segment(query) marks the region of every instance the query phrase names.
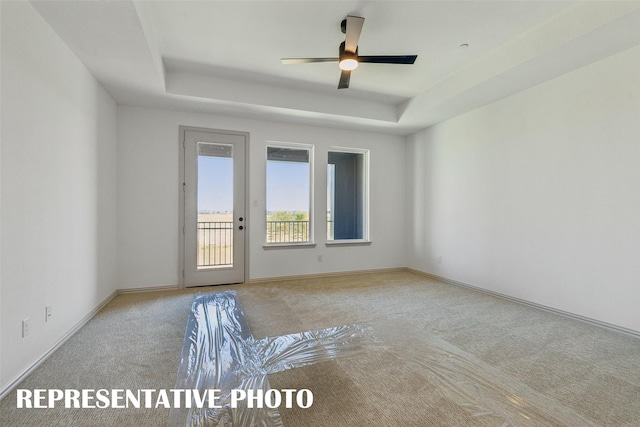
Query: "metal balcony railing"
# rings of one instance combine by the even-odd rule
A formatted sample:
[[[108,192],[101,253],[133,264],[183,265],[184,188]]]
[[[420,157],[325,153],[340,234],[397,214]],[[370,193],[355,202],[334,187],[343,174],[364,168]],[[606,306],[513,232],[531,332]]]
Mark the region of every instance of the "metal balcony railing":
[[[309,221],[267,221],[267,243],[293,243],[308,242],[310,241],[309,228]]]
[[[197,222],[197,241],[198,245],[197,262],[197,267],[206,267],[229,266],[233,265],[233,233],[234,227],[233,222]],[[309,221],[267,221],[267,243],[302,243],[310,241]]]
[[[198,244],[197,267],[203,267],[228,266],[233,265],[233,222],[197,222],[197,240]]]

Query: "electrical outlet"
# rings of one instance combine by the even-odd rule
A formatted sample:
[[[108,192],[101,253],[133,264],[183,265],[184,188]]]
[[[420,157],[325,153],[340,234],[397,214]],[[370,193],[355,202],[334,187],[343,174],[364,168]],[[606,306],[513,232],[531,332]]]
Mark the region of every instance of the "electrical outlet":
[[[22,336],[23,338],[29,335],[30,331],[30,318],[25,318],[22,322]]]
[[[317,255],[317,262],[322,262],[323,260],[323,256],[321,255]]]
[[[45,307],[45,322],[51,321],[50,320],[52,316],[52,305],[51,307],[50,305]]]
[[[438,256],[436,260],[438,264],[441,264],[442,262],[442,257],[440,256]]]

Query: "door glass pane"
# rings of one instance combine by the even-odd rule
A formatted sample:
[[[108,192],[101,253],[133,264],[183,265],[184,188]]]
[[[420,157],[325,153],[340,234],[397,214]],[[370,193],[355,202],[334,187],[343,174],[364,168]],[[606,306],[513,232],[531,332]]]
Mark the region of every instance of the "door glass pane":
[[[198,142],[197,207],[197,269],[210,268],[229,267],[233,266],[233,145],[202,142]]]

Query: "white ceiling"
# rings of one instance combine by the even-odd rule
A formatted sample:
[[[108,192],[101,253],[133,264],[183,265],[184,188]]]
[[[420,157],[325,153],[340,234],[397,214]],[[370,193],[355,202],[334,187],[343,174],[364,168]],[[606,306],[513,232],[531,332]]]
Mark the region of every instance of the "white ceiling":
[[[120,1],[32,1],[36,9],[119,103],[368,130],[400,134],[407,134],[640,44],[640,1],[623,2],[495,1]],[[280,57],[336,57],[339,45],[344,39],[339,22],[349,14],[365,17],[358,52],[363,55],[419,55],[415,65],[363,64],[352,73],[349,89],[337,90],[339,71],[336,63],[281,65]]]

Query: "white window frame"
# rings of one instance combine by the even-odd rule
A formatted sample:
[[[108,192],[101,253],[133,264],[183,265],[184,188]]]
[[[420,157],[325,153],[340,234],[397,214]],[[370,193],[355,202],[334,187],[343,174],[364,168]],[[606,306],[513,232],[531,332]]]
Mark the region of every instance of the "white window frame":
[[[314,145],[310,144],[290,142],[271,141],[267,141],[265,148],[265,215],[264,213],[265,222],[264,237],[265,241],[263,248],[267,249],[282,248],[291,248],[312,247],[316,246],[315,240],[314,213],[314,165],[315,161],[314,152]],[[266,239],[267,232],[266,225],[268,198],[267,189],[267,176],[268,152],[269,147],[296,149],[300,150],[305,149],[309,151],[309,242],[267,242]]]
[[[364,245],[371,245],[370,224],[370,149],[336,146],[330,146],[327,150],[327,165],[328,163],[328,157],[330,152],[347,153],[359,154],[363,155],[363,169],[362,173],[363,177],[363,207],[364,211],[363,216],[363,239],[341,239],[327,240],[326,246]],[[325,221],[327,216],[325,211]]]

